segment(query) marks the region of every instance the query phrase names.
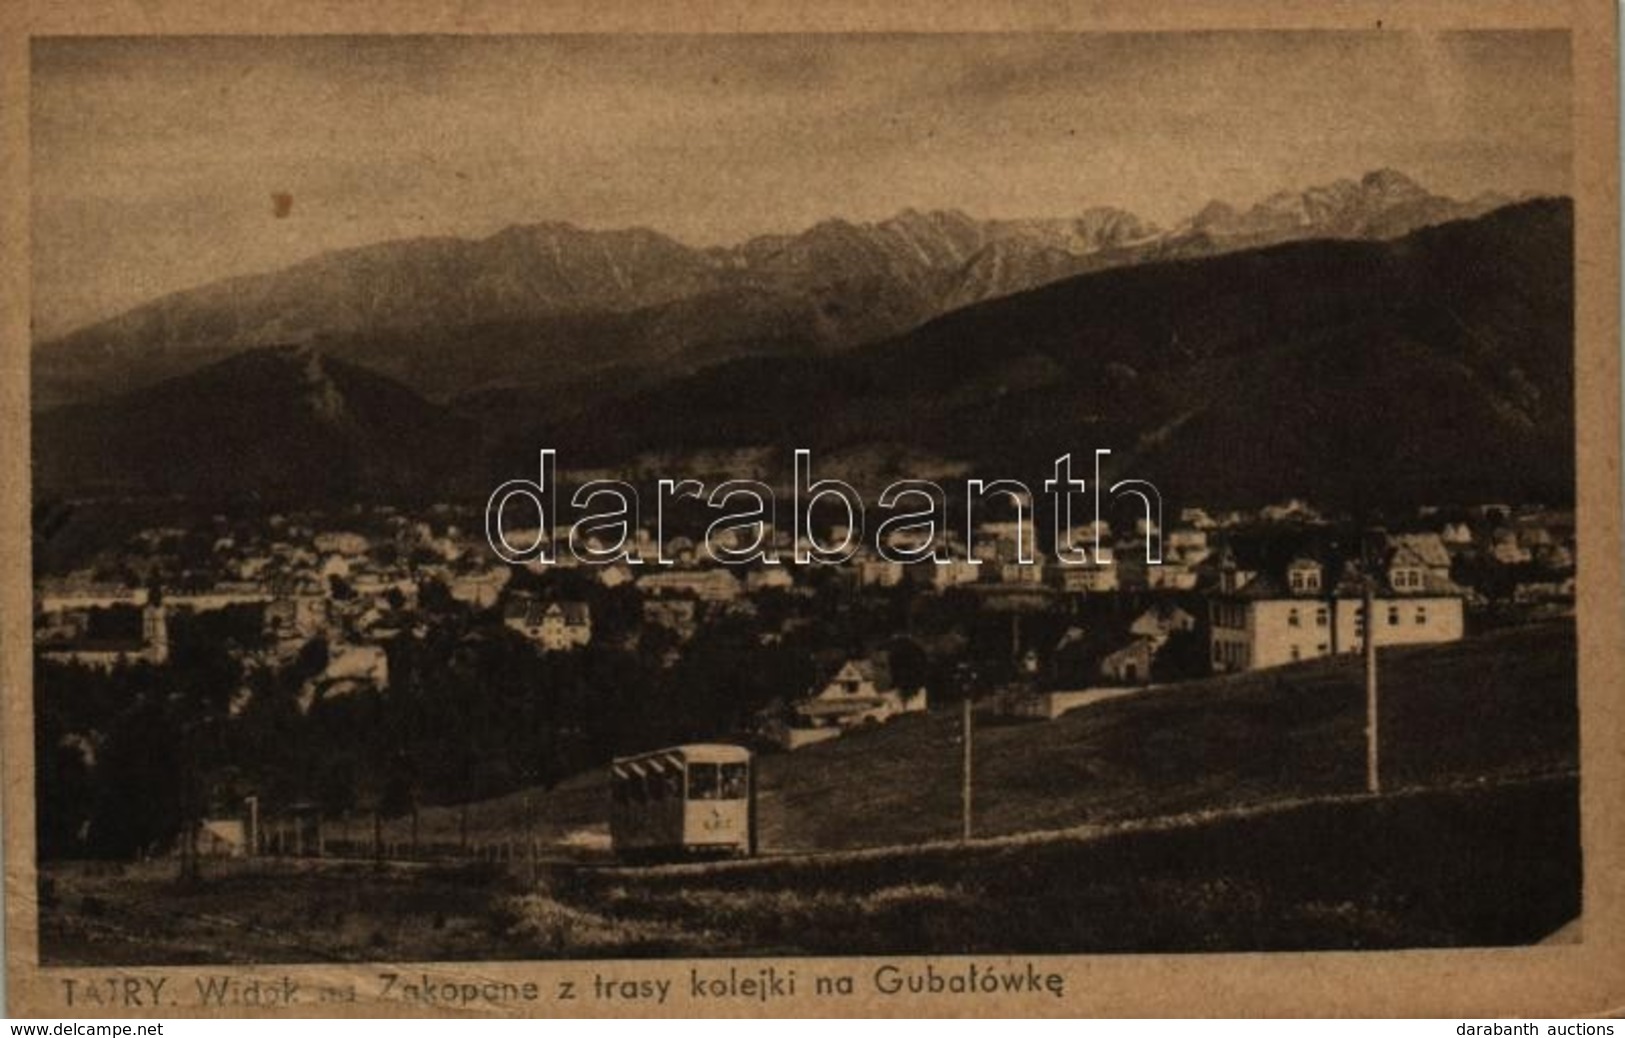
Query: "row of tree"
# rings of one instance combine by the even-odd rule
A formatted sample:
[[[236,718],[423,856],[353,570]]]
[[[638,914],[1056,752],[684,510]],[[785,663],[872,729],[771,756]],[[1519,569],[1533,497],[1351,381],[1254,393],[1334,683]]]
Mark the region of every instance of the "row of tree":
[[[291,664],[274,668],[246,663],[263,637],[257,608],[172,617],[170,664],[121,666],[108,673],[41,660],[36,667],[36,739],[40,850],[47,857],[128,857],[165,852],[201,816],[238,816],[245,796],[256,795],[265,814],[299,808],[331,817],[372,812],[396,818],[430,804],[470,802],[525,787],[550,785],[617,755],[695,739],[748,738],[760,713],[812,690],[823,665],[885,649],[896,685],[929,688],[933,703],[949,703],[1018,676],[1013,643],[1051,645],[1068,624],[1098,621],[1064,614],[1036,614],[1013,626],[1010,615],[987,613],[970,594],[935,595],[910,588],[844,593],[835,582],[813,595],[761,594],[745,609],[712,609],[690,640],[642,619],[638,593],[565,573],[515,574],[515,590],[586,600],[594,613],[594,638],[584,650],[545,654],[503,625],[497,610],[474,610],[431,583],[422,587],[415,619],[422,631],[388,643],[388,687],[333,695],[310,694],[328,658],[325,643],[312,640]]]

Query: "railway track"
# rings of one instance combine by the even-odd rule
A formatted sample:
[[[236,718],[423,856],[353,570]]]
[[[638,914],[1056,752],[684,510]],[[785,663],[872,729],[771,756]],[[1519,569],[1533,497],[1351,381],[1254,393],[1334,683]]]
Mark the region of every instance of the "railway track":
[[[608,856],[591,858],[543,853],[532,858],[523,854],[497,855],[368,856],[289,857],[289,861],[320,862],[335,865],[381,865],[406,868],[497,866],[513,870],[533,869],[566,875],[574,873],[656,875],[759,869],[782,864],[869,860],[922,853],[950,853],[962,849],[1009,847],[1057,841],[1088,840],[1119,834],[1171,829],[1272,814],[1320,805],[1376,799],[1397,799],[1460,790],[1523,785],[1577,778],[1576,769],[1560,769],[1519,775],[1477,778],[1399,788],[1374,797],[1364,792],[1272,799],[1233,807],[1160,816],[1105,821],[1058,829],[999,835],[965,841],[956,839],[855,849],[768,849],[749,855],[636,862],[620,861]]]

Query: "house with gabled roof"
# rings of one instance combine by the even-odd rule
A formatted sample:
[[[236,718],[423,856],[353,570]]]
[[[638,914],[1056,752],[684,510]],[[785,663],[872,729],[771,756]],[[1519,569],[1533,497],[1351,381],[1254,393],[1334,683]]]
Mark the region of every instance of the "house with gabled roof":
[[[1140,614],[1129,626],[1129,633],[1136,637],[1148,637],[1160,644],[1168,639],[1174,632],[1194,630],[1197,624],[1196,618],[1180,606],[1168,603],[1160,603],[1150,607]]]
[[[591,641],[592,625],[590,609],[586,603],[577,601],[540,601],[528,598],[515,598],[508,603],[504,612],[504,624],[533,641],[543,652],[566,651],[586,646]]]
[[[1498,562],[1504,565],[1520,565],[1531,561],[1532,554],[1528,547],[1520,541],[1516,531],[1510,528],[1503,527],[1495,529],[1490,535],[1489,554]]]
[[[1408,563],[1425,567],[1437,577],[1446,579],[1450,577],[1452,560],[1446,543],[1438,532],[1395,533],[1388,539],[1394,552],[1403,554]]]
[[[1108,654],[1102,659],[1099,667],[1100,675],[1107,680],[1121,684],[1148,684],[1151,680],[1153,667],[1158,650],[1163,643],[1154,637],[1136,635],[1121,647]]]
[[[1359,563],[1310,546],[1285,554],[1227,545],[1221,552],[1221,587],[1209,599],[1211,663],[1216,671],[1252,670],[1341,653],[1362,652],[1366,636],[1365,595],[1368,578],[1373,584],[1376,641],[1379,645],[1432,643],[1459,640],[1464,634],[1464,590],[1437,572],[1427,554],[1413,543],[1386,538],[1380,556],[1368,573]]]
[[[1460,547],[1471,546],[1474,541],[1474,536],[1471,526],[1465,521],[1456,520],[1445,522],[1439,534],[1441,540],[1447,547],[1452,546]]]
[[[810,729],[843,730],[866,725],[883,723],[904,714],[924,712],[929,705],[926,688],[904,689],[896,687],[886,653],[877,653],[869,657],[850,657],[842,659],[825,670],[809,694],[788,708],[787,717],[770,719],[763,731],[789,749],[815,740],[804,735]]]

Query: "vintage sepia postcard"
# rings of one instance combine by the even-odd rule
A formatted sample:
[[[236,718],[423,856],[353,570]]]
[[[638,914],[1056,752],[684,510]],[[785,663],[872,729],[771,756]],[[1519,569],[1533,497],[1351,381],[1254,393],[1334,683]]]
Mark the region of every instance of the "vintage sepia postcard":
[[[832,5],[218,5],[13,3],[3,14],[1,586],[7,1011],[30,1016],[1600,1015],[1625,1009],[1617,96],[1616,8],[1603,0]]]

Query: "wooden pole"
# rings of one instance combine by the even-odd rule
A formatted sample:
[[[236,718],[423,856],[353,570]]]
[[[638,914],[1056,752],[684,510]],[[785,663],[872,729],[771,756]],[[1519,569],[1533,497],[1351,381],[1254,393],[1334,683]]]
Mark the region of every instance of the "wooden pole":
[[[963,718],[962,723],[963,745],[962,800],[962,840],[969,841],[973,837],[973,812],[972,787],[973,746],[972,699],[968,696],[963,702]]]
[[[1364,598],[1365,626],[1364,648],[1366,699],[1366,733],[1367,753],[1366,782],[1368,794],[1376,795],[1381,793],[1379,762],[1379,726],[1376,633],[1377,629],[1376,602],[1373,584],[1369,580],[1366,585]]]
[[[760,846],[759,837],[757,768],[754,754],[748,762],[747,783],[748,798],[747,803],[747,854],[753,858],[758,854]]]
[[[202,818],[200,806],[201,793],[196,787],[197,777],[200,773],[197,763],[196,732],[188,728],[186,735],[186,758],[189,763],[190,780],[185,791],[183,831],[180,835],[180,877],[183,882],[190,883],[198,879],[199,872],[197,857],[197,837]]]
[[[527,882],[533,888],[537,879],[535,826],[533,808],[533,790],[528,784],[524,792],[523,801],[525,842],[524,846]]]
[[[260,855],[259,810],[259,799],[257,795],[252,795],[245,798],[245,803],[248,809],[248,823],[249,831],[247,843],[249,856],[254,857]]]
[[[189,884],[197,878],[196,849],[197,822],[188,814],[180,840],[180,880]]]

